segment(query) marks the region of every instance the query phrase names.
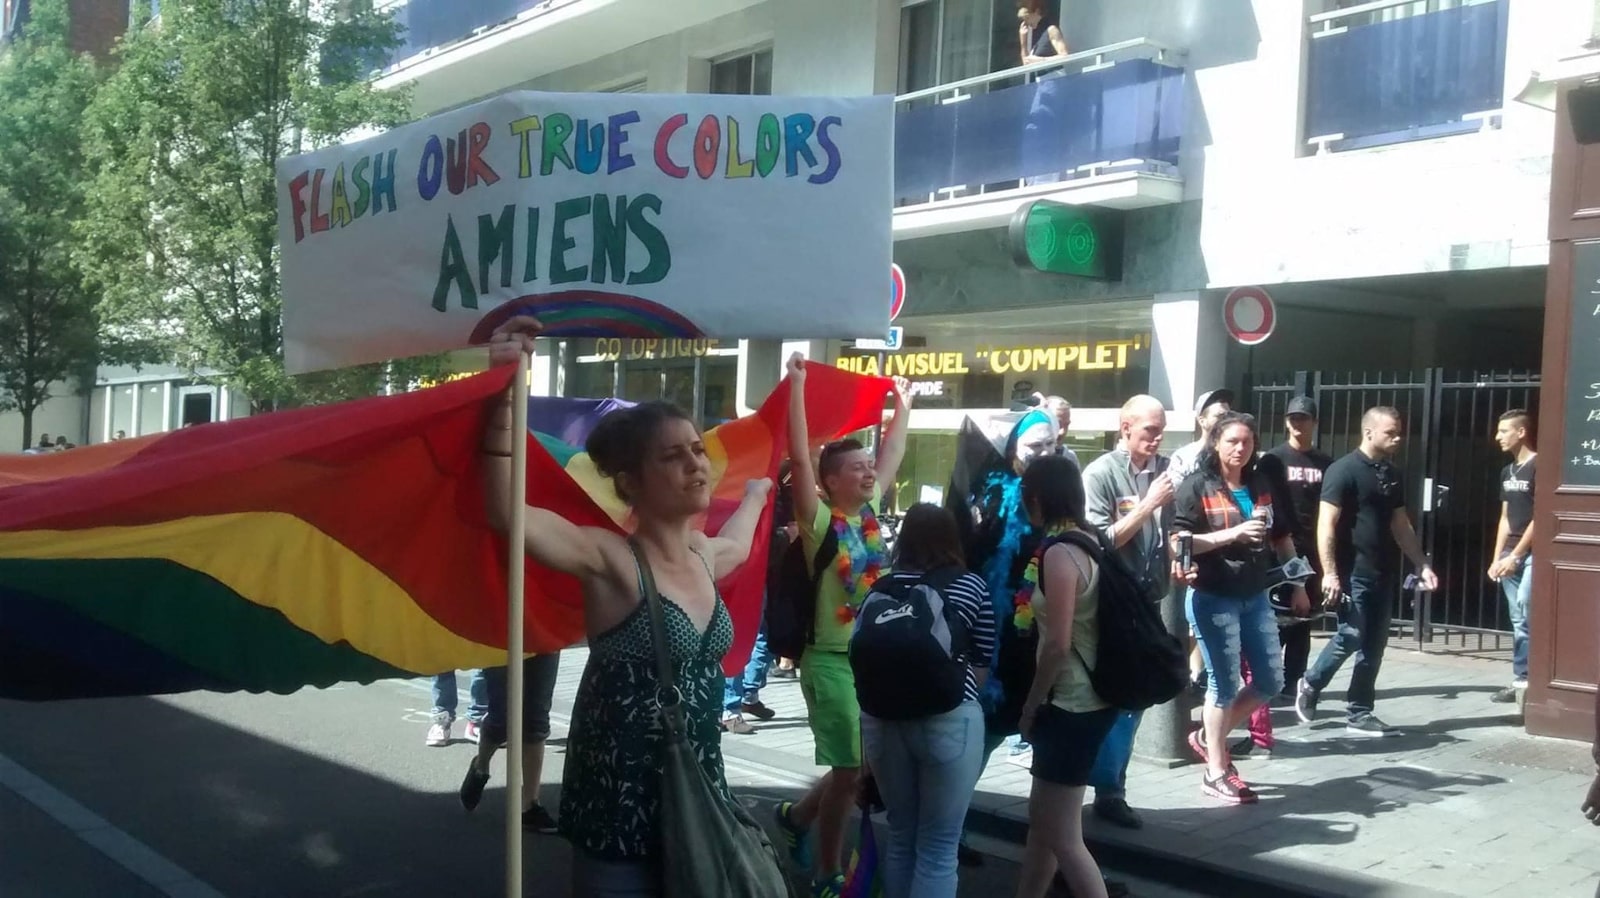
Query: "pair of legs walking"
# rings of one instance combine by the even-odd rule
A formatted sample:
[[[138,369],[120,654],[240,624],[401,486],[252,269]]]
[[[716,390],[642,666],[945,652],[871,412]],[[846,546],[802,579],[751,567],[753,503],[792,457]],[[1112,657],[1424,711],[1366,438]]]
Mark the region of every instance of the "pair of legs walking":
[[[779,804],[777,815],[795,866],[812,871],[815,895],[833,897],[842,885],[843,856],[846,822],[856,798],[862,760],[860,708],[856,698],[853,675],[846,652],[808,651],[800,662],[800,680],[815,744],[815,763],[830,769],[798,802]],[[815,825],[817,838],[816,852],[811,851],[810,831]]]
[[[1033,780],[1029,802],[1029,826],[1017,891],[1018,898],[1042,898],[1047,895],[1058,871],[1077,898],[1106,898],[1106,883],[1083,841],[1082,808],[1085,790],[1103,743],[1119,718],[1117,710],[1109,708],[1087,712],[1071,712],[1048,703],[1037,712],[1032,733],[1033,755]]]
[[[559,670],[560,653],[556,652],[532,657],[524,660],[524,726],[522,803],[525,825],[542,832],[554,832],[554,820],[540,807],[537,797],[541,782],[546,740],[550,732],[550,714],[555,684]],[[482,724],[478,750],[471,762],[460,789],[460,801],[469,811],[476,807],[489,780],[492,758],[507,740],[509,712],[508,671],[505,667],[483,669],[487,712]]]
[[[726,731],[737,734],[747,734],[755,731],[743,718],[747,713],[766,721],[776,715],[760,702],[760,690],[765,687],[773,658],[767,644],[765,623],[758,632],[748,663],[740,674],[726,678],[723,708],[723,726]]]
[[[1239,779],[1231,761],[1227,736],[1283,689],[1283,661],[1275,614],[1265,591],[1245,600],[1190,589],[1186,602],[1186,613],[1204,655],[1207,669],[1207,700],[1202,712],[1202,729],[1192,737],[1192,746],[1205,760],[1208,768],[1202,782],[1205,793],[1234,803],[1255,801],[1255,793]],[[1247,666],[1251,677],[1251,684],[1241,687],[1241,679]]]
[[[456,671],[450,671],[434,676],[432,683],[432,720],[426,739],[426,745],[433,747],[441,747],[450,744],[452,737],[452,728],[459,705],[458,682]],[[482,670],[474,670],[469,682],[470,703],[466,715],[468,723],[467,736],[468,741],[473,741],[487,714],[488,701],[485,681]]]
[[[1353,735],[1384,735],[1393,731],[1374,715],[1376,681],[1387,645],[1393,614],[1394,591],[1390,583],[1381,577],[1354,575],[1344,579],[1349,585],[1349,598],[1339,606],[1337,629],[1301,682],[1296,697],[1296,711],[1306,723],[1314,719],[1319,696],[1348,659],[1354,659],[1347,696],[1347,729]]]
[[[963,821],[985,761],[983,713],[976,702],[967,702],[947,713],[917,720],[886,721],[862,715],[863,745],[887,811],[889,836],[881,864],[886,898],[955,898],[957,887],[957,852]]]

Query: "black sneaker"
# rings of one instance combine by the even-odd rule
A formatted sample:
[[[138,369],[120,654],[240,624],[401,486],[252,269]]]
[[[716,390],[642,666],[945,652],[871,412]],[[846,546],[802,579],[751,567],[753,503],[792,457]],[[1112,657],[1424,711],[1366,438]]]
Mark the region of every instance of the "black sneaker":
[[[753,716],[759,720],[766,721],[772,720],[777,713],[759,701],[754,702],[743,702],[740,709],[742,714]]]
[[[1096,817],[1119,827],[1134,830],[1142,829],[1143,823],[1142,819],[1122,797],[1102,800],[1097,798],[1093,803],[1093,811]]]
[[[1351,719],[1347,722],[1346,733],[1351,736],[1368,737],[1384,737],[1398,734],[1398,730],[1385,723],[1374,715],[1369,713]]]
[[[475,757],[469,763],[469,768],[463,780],[459,790],[459,796],[462,806],[468,811],[474,810],[479,804],[490,777],[487,772],[479,772]]]
[[[1316,717],[1319,694],[1302,678],[1297,685],[1294,708],[1298,719],[1304,724],[1311,724]]]
[[[524,829],[535,833],[548,835],[558,833],[558,827],[557,820],[541,805],[536,803],[522,812],[522,825]]]
[[[1125,898],[1130,895],[1130,887],[1124,882],[1103,877],[1103,882],[1108,898]],[[1059,869],[1053,879],[1054,894],[1068,898],[1073,894],[1070,887]]]

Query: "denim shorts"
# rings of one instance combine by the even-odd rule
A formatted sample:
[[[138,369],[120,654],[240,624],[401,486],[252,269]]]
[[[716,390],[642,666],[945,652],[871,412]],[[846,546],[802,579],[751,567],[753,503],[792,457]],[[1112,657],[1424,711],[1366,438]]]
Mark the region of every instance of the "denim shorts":
[[[1101,746],[1116,720],[1118,713],[1114,707],[1087,712],[1070,712],[1047,702],[1037,711],[1030,738],[1033,754],[1032,773],[1034,777],[1048,783],[1066,786],[1087,786]]]
[[[1266,592],[1244,599],[1203,592],[1190,588],[1185,605],[1187,617],[1206,662],[1208,683],[1207,703],[1215,707],[1227,707],[1240,691],[1241,658],[1249,664],[1252,676],[1252,690],[1267,696],[1277,695],[1283,689],[1283,664],[1276,617]]]
[[[559,671],[560,651],[526,658],[523,663],[524,677],[524,714],[523,729],[525,742],[545,741],[550,733],[550,713],[553,701],[553,694]],[[487,691],[487,713],[481,724],[481,738],[491,740],[498,745],[507,742],[509,713],[508,672],[506,667],[483,668],[483,674]]]

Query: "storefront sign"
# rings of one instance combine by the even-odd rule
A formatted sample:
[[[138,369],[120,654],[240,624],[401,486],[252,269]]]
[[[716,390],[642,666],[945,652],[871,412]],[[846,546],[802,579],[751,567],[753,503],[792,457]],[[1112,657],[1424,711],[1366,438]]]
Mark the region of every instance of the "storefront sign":
[[[591,352],[581,354],[587,360],[610,361],[622,360],[629,361],[704,357],[719,349],[722,342],[713,339],[691,340],[672,339],[604,338],[593,341]]]
[[[880,340],[872,339],[859,339],[855,341],[855,348],[859,350],[890,351],[898,351],[903,344],[904,328],[899,326],[892,326],[889,330],[889,335],[887,339]]]
[[[837,365],[859,374],[916,377],[1071,371],[1121,370],[1129,367],[1129,354],[1149,348],[1148,338],[1141,336],[1132,339],[1046,346],[1007,348],[981,348],[969,351],[925,351],[901,352],[886,356],[881,367],[877,355],[840,356]]]
[[[883,276],[891,260],[892,97],[820,98],[714,95],[559,94],[517,91],[419,121],[371,138],[282,160],[277,169],[286,362],[294,373],[455,349],[481,340],[515,313],[538,315],[550,336],[649,338],[848,338],[888,332]]]

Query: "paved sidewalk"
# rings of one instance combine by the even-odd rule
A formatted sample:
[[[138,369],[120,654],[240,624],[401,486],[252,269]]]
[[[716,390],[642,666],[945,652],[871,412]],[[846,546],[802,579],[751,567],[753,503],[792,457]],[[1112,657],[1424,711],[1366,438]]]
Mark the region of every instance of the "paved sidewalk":
[[[1089,817],[1087,833],[1097,854],[1210,868],[1296,894],[1414,896],[1510,894],[1591,898],[1600,879],[1600,832],[1577,812],[1592,771],[1588,745],[1527,736],[1517,722],[1515,706],[1492,704],[1488,697],[1509,679],[1504,661],[1416,653],[1395,645],[1389,649],[1380,683],[1379,713],[1403,732],[1385,739],[1345,737],[1342,719],[1344,672],[1322,699],[1323,720],[1301,727],[1290,710],[1275,712],[1278,746],[1270,759],[1256,755],[1240,762],[1241,772],[1263,795],[1258,806],[1226,807],[1200,795],[1198,765],[1169,768],[1136,762],[1130,773],[1129,800],[1145,817],[1146,827],[1136,833],[1105,826]],[[818,774],[798,684],[775,679],[762,696],[779,716],[749,737],[724,736],[724,749],[731,761],[804,777]],[[973,803],[984,829],[1020,837],[1030,776],[1000,748],[982,777]],[[581,671],[583,650],[566,652],[555,704],[559,711],[568,710]]]

